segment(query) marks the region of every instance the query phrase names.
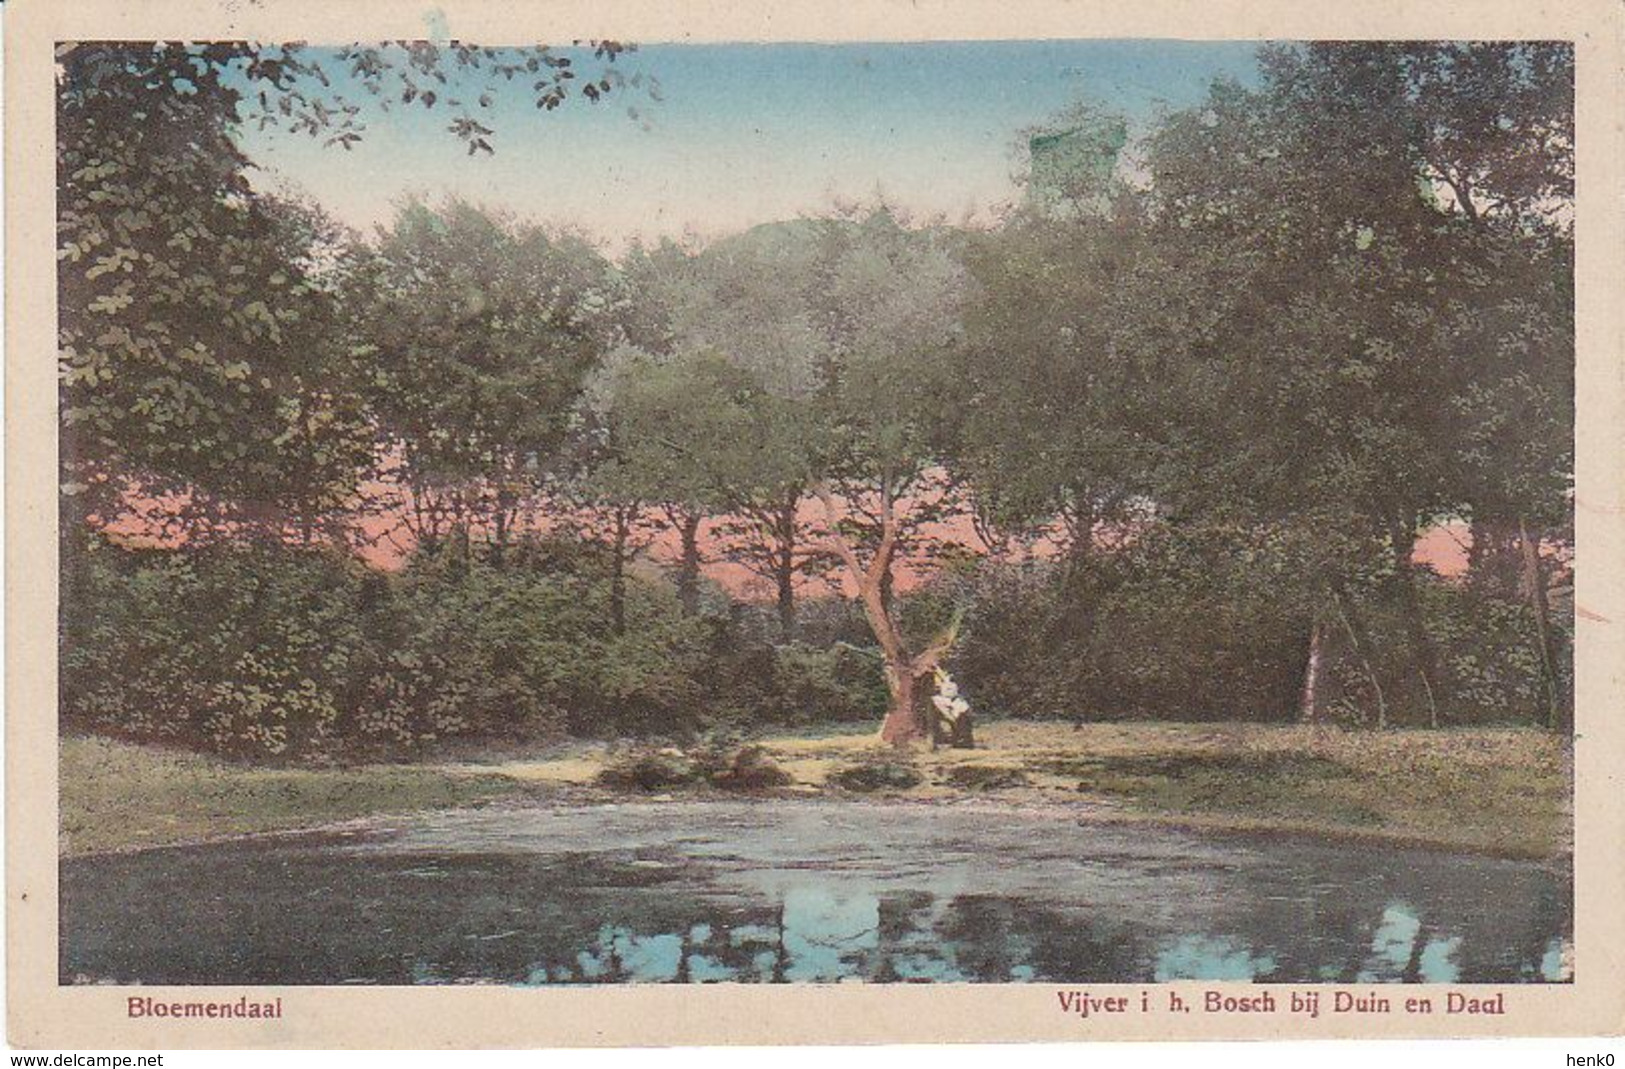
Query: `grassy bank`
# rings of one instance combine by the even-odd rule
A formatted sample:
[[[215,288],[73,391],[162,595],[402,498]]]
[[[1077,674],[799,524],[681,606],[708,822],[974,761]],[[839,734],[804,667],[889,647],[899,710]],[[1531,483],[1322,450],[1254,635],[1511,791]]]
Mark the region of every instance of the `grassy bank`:
[[[984,725],[975,751],[918,751],[901,757],[878,745],[872,734],[810,734],[756,739],[764,758],[788,780],[774,791],[791,796],[835,796],[932,802],[977,797],[1025,805],[1087,805],[1095,819],[1174,821],[1195,826],[1369,837],[1518,857],[1557,857],[1570,850],[1568,757],[1560,740],[1536,731],[1472,729],[1378,733],[1261,725],[1134,724],[1070,726],[1028,721]],[[588,803],[630,792],[658,797],[717,794],[702,776],[683,773],[687,756],[578,745],[534,755],[495,755],[443,763],[330,769],[261,769],[98,739],[63,740],[61,833],[64,853],[75,854],[310,826],[351,819],[527,797],[559,798]],[[603,787],[601,775],[652,759],[678,772],[646,787]]]
[[[307,827],[364,817],[468,805],[518,793],[523,787],[511,778],[495,774],[449,774],[441,769],[402,765],[341,769],[244,767],[203,756],[100,739],[71,737],[62,739],[59,831],[62,854],[69,855],[187,842],[252,833]]]

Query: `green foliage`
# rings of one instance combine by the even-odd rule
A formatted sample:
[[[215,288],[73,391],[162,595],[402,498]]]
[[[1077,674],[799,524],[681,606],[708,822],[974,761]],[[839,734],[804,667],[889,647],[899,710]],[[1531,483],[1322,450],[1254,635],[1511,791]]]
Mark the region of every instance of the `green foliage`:
[[[1508,600],[1467,583],[1448,581],[1428,573],[1421,578],[1421,606],[1427,637],[1437,650],[1440,669],[1437,685],[1442,724],[1482,725],[1544,722],[1545,694],[1540,646],[1532,612],[1526,600]],[[1380,588],[1347,609],[1360,617],[1372,647],[1368,653],[1384,691],[1390,722],[1420,726],[1429,723],[1425,694],[1405,655],[1407,638],[1400,607],[1383,599]],[[1332,714],[1351,723],[1371,724],[1375,718],[1375,695],[1362,667],[1349,654],[1347,636],[1340,636],[1332,671],[1339,690],[1332,701]],[[1566,658],[1559,658],[1559,700],[1566,705],[1572,702],[1572,675]],[[1566,630],[1563,619],[1553,618],[1554,629]]]
[[[765,790],[790,784],[792,778],[774,763],[761,747],[723,742],[692,750],[637,748],[615,756],[597,776],[600,785],[617,789],[649,792],[689,786],[709,785],[722,790],[744,792]]]
[[[965,333],[943,368],[948,401],[940,430],[957,476],[971,487],[980,519],[1001,533],[1059,523],[1064,541],[1086,538],[1096,523],[1120,521],[1132,513],[1137,496],[1149,491],[1158,458],[1145,428],[1158,426],[1152,412],[1168,415],[1167,379],[1147,374],[1157,352],[1136,325],[1155,277],[1146,266],[1145,233],[1132,203],[1124,201],[1112,214],[1084,213],[1063,226],[1042,215],[1024,215],[970,244],[965,255],[980,295],[966,314]]]
[[[689,348],[664,359],[633,352],[608,368],[606,423],[615,444],[615,479],[623,496],[705,511],[726,511],[775,488],[800,484],[808,479],[806,450],[795,443],[798,413],[794,405],[768,390],[759,373],[711,350]]]
[[[598,775],[597,780],[603,786],[626,790],[632,789],[649,792],[691,785],[702,779],[702,772],[694,760],[680,751],[666,751],[639,749],[624,754],[610,762]]]
[[[847,767],[830,774],[828,782],[847,790],[863,793],[908,790],[924,782],[924,775],[912,765],[889,760],[864,763]]]
[[[823,648],[801,642],[774,647],[770,721],[787,724],[809,724],[828,721],[847,722],[873,722],[885,710],[886,694],[877,651],[843,644]]]
[[[370,284],[375,287],[368,325],[369,356],[375,370],[370,396],[388,433],[399,438],[415,476],[430,484],[517,476],[552,456],[560,444],[587,374],[616,335],[615,316],[624,299],[608,266],[585,241],[512,222],[455,199],[435,209],[418,201],[402,207],[379,247]]]
[[[69,723],[133,738],[175,741],[226,753],[290,758],[378,747],[396,750],[454,736],[538,740],[563,734],[672,736],[696,731],[705,649],[697,626],[679,613],[673,593],[662,584],[634,578],[628,585],[629,628],[617,635],[608,627],[609,580],[591,560],[565,571],[539,553],[526,565],[502,570],[449,553],[418,561],[401,576],[382,575],[327,551],[228,546],[184,553],[132,553],[98,541],[79,551],[63,594],[62,710]]]
[[[1108,117],[1072,115],[1034,140],[1029,203],[986,232],[908,223],[886,207],[758,227],[693,253],[668,242],[610,264],[584,240],[457,203],[409,203],[370,249],[308,207],[255,192],[233,133],[245,118],[284,123],[348,148],[365,124],[327,87],[322,65],[336,63],[381,106],[449,107],[448,61],[468,79],[525,74],[544,110],[560,104],[577,68],[558,54],[401,44],[328,50],[244,45],[62,45],[58,114],[60,355],[64,477],[63,710],[67,720],[112,733],[285,758],[426,745],[449,736],[690,738],[714,728],[874,719],[887,704],[876,638],[896,664],[962,622],[952,666],[979,712],[1062,718],[1285,719],[1295,715],[1312,632],[1325,640],[1328,709],[1351,723],[1522,721],[1570,699],[1562,607],[1543,651],[1532,596],[1508,579],[1451,584],[1410,563],[1416,530],[1449,517],[1559,547],[1572,541],[1573,401],[1572,50],[1553,44],[1322,44],[1265,48],[1257,87],[1218,83],[1201,104],[1163,119],[1143,146],[1144,182],[1117,178],[1127,128]],[[375,474],[401,481],[419,551],[400,575],[371,573],[335,551],[282,545],[344,522]],[[173,552],[135,553],[78,537],[90,516],[112,519],[131,485],[220,520]],[[962,509],[990,547],[1044,546],[1035,562],[945,566],[931,530]],[[701,555],[714,549],[772,584],[776,614],[700,592]],[[797,577],[832,567],[832,544],[869,610],[797,604]],[[637,564],[657,522],[684,532],[678,593]],[[559,504],[551,541],[516,536],[520,505]],[[901,559],[936,569],[931,586],[899,597],[893,567]],[[474,152],[490,150],[489,129],[466,117],[451,128]],[[716,775],[772,779],[749,759],[728,757]],[[803,512],[827,507],[828,545]]]
[[[128,478],[157,480],[225,497],[279,506],[305,515],[336,506],[371,456],[372,443],[345,344],[347,311],[338,290],[351,264],[340,231],[311,208],[250,193],[241,176],[242,162],[225,138],[222,114],[200,112],[205,105],[188,97],[118,113],[100,96],[62,97],[58,228],[59,354],[66,489],[79,496]],[[203,147],[172,153],[173,124],[210,126],[197,132]]]
[[[378,730],[431,739],[442,731],[535,738],[566,731],[581,736],[678,735],[693,731],[699,719],[697,679],[703,651],[700,630],[680,614],[673,595],[665,586],[633,577],[626,585],[627,628],[617,635],[610,625],[611,585],[602,559],[584,553],[551,561],[533,546],[530,560],[503,568],[448,552],[414,562],[396,585],[388,642],[399,669],[385,676],[387,701],[380,702]]]
[[[362,403],[369,378],[355,361],[358,308],[350,303],[355,241],[312,210],[255,191],[236,137],[243,125],[278,126],[348,149],[365,134],[368,118],[393,106],[465,110],[448,127],[473,152],[491,152],[491,129],[471,116],[492,106],[497,84],[522,75],[539,108],[550,111],[577,95],[595,101],[632,83],[611,66],[631,46],[598,40],[570,52],[397,41],[318,49],[298,43],[64,42],[57,44],[56,158],[59,337],[65,512],[75,519],[116,516],[125,484],[187,492],[193,511],[215,521],[317,524],[344,503],[373,456],[372,422]]]
[[[1153,215],[1183,269],[1164,283],[1186,290],[1175,306],[1207,305],[1216,313],[1205,329],[1170,329],[1203,384],[1188,415],[1192,446],[1226,461],[1219,473],[1197,466],[1163,488],[1164,499],[1202,508],[1218,497],[1271,516],[1338,504],[1367,530],[1382,531],[1486,506],[1505,515],[1504,493],[1543,513],[1561,501],[1572,465],[1568,452],[1573,365],[1568,234],[1572,171],[1572,56],[1566,44],[1320,45],[1267,48],[1258,90],[1218,85],[1203,106],[1172,117],[1150,144]]]
[[[186,554],[132,554],[98,541],[79,551],[63,591],[61,689],[63,715],[73,724],[140,739],[171,740],[229,753],[291,758],[331,749],[348,728],[346,717],[360,702],[376,661],[364,627],[359,566],[327,551],[275,551],[258,547],[224,547]]]
[[[961,643],[951,663],[974,708],[996,715],[1078,719],[1265,720],[1290,718],[1302,671],[1305,619],[1292,609],[1292,595],[1264,568],[1213,537],[1198,538],[1153,530],[1119,554],[1099,554],[1085,562],[985,567],[976,581]]]
[[[1353,724],[1374,725],[1381,716],[1390,725],[1427,725],[1432,713],[1414,661],[1405,608],[1390,580],[1377,577],[1335,597],[1292,584],[1301,573],[1279,543],[1263,547],[1237,544],[1234,531],[1151,531],[1124,550],[1095,558],[1081,576],[1062,564],[984,565],[970,589],[966,633],[951,662],[975,709],[997,715],[1085,720],[1292,720],[1298,716],[1311,620],[1320,617],[1327,674],[1321,695],[1329,716]],[[1437,654],[1439,670],[1433,682],[1443,724],[1542,723],[1543,684],[1540,648],[1530,607],[1424,571],[1418,577],[1424,635]],[[1560,697],[1569,702],[1572,685],[1564,668]]]
[[[621,279],[584,239],[511,220],[455,199],[434,208],[417,201],[402,206],[357,287],[367,296],[360,352],[371,370],[361,390],[395,465],[385,467],[409,490],[413,533],[429,544],[478,523],[490,523],[499,551],[506,548],[520,502],[536,494],[549,474],[566,465],[565,449],[589,375],[619,338],[628,299]]]
[[[801,640],[781,643],[767,608],[735,604],[729,616],[704,615],[697,624],[706,633],[705,650],[695,677],[702,691],[698,699],[703,727],[746,730],[766,726],[803,726],[831,722],[872,723],[885,710],[886,696],[878,650],[859,644],[866,639],[866,630],[847,605],[831,598],[808,603]]]

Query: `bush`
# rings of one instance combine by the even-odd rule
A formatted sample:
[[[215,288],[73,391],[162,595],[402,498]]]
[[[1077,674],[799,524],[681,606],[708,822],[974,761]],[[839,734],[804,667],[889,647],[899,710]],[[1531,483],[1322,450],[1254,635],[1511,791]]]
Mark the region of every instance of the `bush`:
[[[1531,608],[1522,601],[1511,601],[1458,580],[1445,579],[1425,570],[1417,576],[1424,629],[1432,648],[1436,667],[1435,694],[1441,724],[1498,724],[1540,721],[1546,699],[1539,637]],[[1373,646],[1370,656],[1384,688],[1392,721],[1420,725],[1428,722],[1430,711],[1415,668],[1404,617],[1391,602],[1369,597],[1359,608]],[[1337,667],[1347,686],[1338,711],[1350,719],[1370,722],[1373,699],[1356,666],[1346,657]],[[1558,635],[1561,700],[1568,701],[1572,684],[1562,636],[1566,622],[1555,618],[1550,624]]]
[[[556,568],[535,552],[502,569],[447,553],[419,556],[399,575],[379,574],[337,552],[261,545],[136,552],[97,539],[73,550],[64,572],[61,642],[63,717],[89,730],[148,740],[166,740],[227,754],[290,757],[382,748],[391,753],[457,735],[522,740],[553,738],[566,731],[598,737],[692,735],[703,722],[704,627],[681,616],[674,594],[663,583],[628,576],[625,633],[610,630],[608,578],[586,561]]]
[[[630,752],[611,761],[596,777],[601,785],[617,789],[633,789],[649,792],[675,787],[691,785],[703,779],[702,769],[694,759],[677,750],[650,750],[644,749]]]
[[[704,635],[703,665],[695,672],[701,691],[698,703],[704,710],[701,729],[748,729],[771,725],[799,726],[819,723],[879,720],[886,706],[886,695],[878,650],[871,646],[867,626],[848,603],[839,599],[806,600],[801,604],[801,624],[796,641],[782,642],[773,608],[734,602],[727,613],[707,615],[695,622]]]
[[[924,779],[921,773],[911,765],[892,761],[880,761],[846,767],[828,776],[828,782],[847,790],[867,793],[884,790],[906,790],[919,785]]]
[[[1122,550],[1096,553],[1080,570],[1055,561],[1013,566],[985,562],[964,590],[969,609],[951,667],[978,712],[1031,718],[1205,720],[1291,720],[1298,716],[1312,619],[1322,620],[1325,716],[1353,723],[1375,723],[1379,687],[1389,724],[1425,725],[1431,715],[1401,588],[1379,570],[1350,585],[1340,600],[1317,588],[1279,547],[1258,547],[1220,533],[1151,528]],[[1415,573],[1424,632],[1434,659],[1433,695],[1441,723],[1538,722],[1545,699],[1540,648],[1530,608],[1423,569]],[[1559,609],[1551,622],[1559,649],[1562,701],[1569,701],[1568,621]],[[1356,650],[1352,630],[1363,635]]]
[[[362,567],[334,553],[248,546],[201,549],[186,553],[132,552],[95,540],[77,549],[65,574],[61,621],[61,701],[64,718],[85,728],[133,738],[172,741],[231,754],[283,757],[329,751],[345,728],[346,713],[361,699],[376,659],[363,628]]]
[[[878,651],[844,644],[823,648],[793,642],[773,649],[772,672],[773,689],[768,699],[774,705],[765,719],[784,724],[805,724],[878,720],[886,709],[887,697]]]
[[[1274,575],[1229,548],[1165,537],[1153,530],[1125,550],[1096,553],[1084,563],[1040,562],[1017,566],[986,562],[968,588],[969,607],[951,667],[975,710],[987,713],[1029,718],[1209,720],[1283,719],[1292,716],[1306,648],[1307,617]]]
[[[982,791],[1000,790],[1027,786],[1031,781],[1022,769],[977,765],[956,765],[945,771],[943,778],[946,783],[964,789]]]
[[[597,778],[600,785],[623,790],[634,789],[649,792],[671,788],[707,784],[727,791],[755,791],[784,786],[792,782],[791,777],[775,764],[760,747],[752,745],[741,746],[719,743],[690,752],[673,748],[657,749],[640,748],[615,757]]]
[[[610,630],[609,581],[589,566],[562,570],[522,562],[503,568],[448,555],[418,560],[397,580],[390,619],[379,622],[375,634],[392,649],[391,666],[381,682],[382,699],[365,726],[370,733],[392,733],[398,738],[431,737],[448,731],[528,739],[565,732],[585,736],[678,736],[694,730],[699,693],[694,681],[702,660],[701,632],[681,616],[674,595],[663,586],[634,576],[626,579],[626,629],[621,635]]]
[[[792,781],[792,777],[771,760],[760,747],[747,745],[739,749],[710,774],[709,779],[714,786],[731,791],[752,791],[769,789],[789,785]]]

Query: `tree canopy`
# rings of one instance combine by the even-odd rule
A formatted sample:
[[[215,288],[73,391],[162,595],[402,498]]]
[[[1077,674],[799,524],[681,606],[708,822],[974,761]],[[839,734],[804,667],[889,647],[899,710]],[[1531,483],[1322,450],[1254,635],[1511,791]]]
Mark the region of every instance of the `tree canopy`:
[[[656,722],[688,703],[755,709],[795,692],[858,708],[885,684],[884,738],[905,744],[941,728],[929,699],[940,667],[964,664],[969,697],[1065,716],[1096,706],[1318,717],[1440,725],[1496,700],[1556,727],[1567,713],[1564,586],[1573,476],[1573,65],[1567,46],[1541,43],[1322,43],[1263,47],[1257,84],[1215,83],[1202,100],[1135,132],[1124,118],[1079,106],[1026,133],[1025,195],[985,226],[914,218],[883,202],[766,224],[729,236],[608,253],[585,237],[454,199],[408,201],[373,235],[352,234],[313,205],[256,190],[239,137],[245,124],[277,124],[344,150],[387,108],[439,109],[471,155],[496,152],[489,95],[514,82],[542,112],[646,86],[615,42],[522,50],[400,42],[332,49],[240,44],[75,44],[59,48],[59,346],[66,529],[111,528],[133,498],[164,496],[189,527],[170,549],[223,552],[200,566],[150,569],[130,596],[153,612],[155,585],[202,604],[270,560],[229,555],[242,538],[317,554],[400,519],[409,531],[398,598],[455,632],[457,613],[554,614],[558,628],[478,627],[477,679],[402,632],[381,652],[337,624],[377,590],[337,564],[302,565],[264,588],[292,605],[329,580],[348,598],[310,626],[332,631],[351,668],[292,659],[274,671],[335,693],[296,708],[329,733],[343,702],[385,692],[413,734],[457,703],[523,699],[532,720],[555,720],[554,700],[604,711],[621,695]],[[1416,558],[1418,536],[1469,525],[1473,547],[1467,580],[1448,583]],[[745,592],[706,585],[724,564],[744,569],[772,593],[767,625],[752,633]],[[633,665],[620,677],[561,652],[573,640]],[[219,714],[239,742],[252,695]],[[850,652],[865,659],[871,692],[849,686]],[[100,591],[117,571],[85,565]],[[241,632],[255,650],[282,640]]]

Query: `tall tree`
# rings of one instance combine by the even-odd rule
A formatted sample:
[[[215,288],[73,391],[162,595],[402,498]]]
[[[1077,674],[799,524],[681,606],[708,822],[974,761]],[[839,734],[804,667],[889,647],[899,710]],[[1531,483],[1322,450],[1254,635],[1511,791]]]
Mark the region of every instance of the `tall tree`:
[[[929,638],[906,634],[891,596],[900,554],[936,514],[932,484],[941,480],[938,424],[945,407],[937,368],[947,347],[960,334],[962,309],[970,283],[950,234],[933,227],[910,228],[883,206],[856,218],[826,220],[819,229],[819,253],[824,279],[819,325],[828,343],[824,375],[817,398],[821,443],[812,491],[821,508],[826,546],[840,562],[842,583],[858,598],[881,651],[890,701],[880,736],[891,744],[906,745],[932,734],[930,695],[935,670],[952,646],[954,627]]]
[[[629,47],[609,40],[565,51],[388,41],[331,48],[239,42],[67,42],[57,45],[58,276],[65,514],[75,523],[94,513],[105,520],[127,504],[131,479],[150,492],[169,490],[241,520],[292,504],[307,515],[350,481],[357,422],[341,379],[349,357],[332,327],[330,227],[314,224],[310,213],[256,193],[238,135],[244,125],[275,126],[347,148],[365,136],[369,120],[395,106],[439,110],[472,153],[492,151],[493,131],[480,121],[507,82],[523,75],[540,109],[551,110],[578,95],[594,101],[631,85],[612,65]]]
[[[537,491],[563,445],[589,373],[620,336],[617,318],[625,302],[620,279],[585,241],[505,219],[454,199],[436,209],[417,201],[403,207],[379,242],[371,284],[366,352],[374,368],[368,392],[396,478],[406,490],[414,536],[431,546],[454,534],[467,539],[477,527],[499,558],[511,540],[521,505]]]
[[[808,464],[804,451],[784,448],[800,416],[793,405],[765,390],[751,370],[710,351],[690,348],[665,358],[639,356],[616,367],[609,411],[618,440],[622,477],[637,487],[637,496],[657,503],[679,539],[678,590],[687,613],[697,611],[701,564],[700,525],[714,518],[729,557],[775,583],[780,623],[787,639],[795,626],[795,577],[800,560],[783,560],[782,553],[796,551],[796,530],[763,532],[757,539],[740,536],[750,523],[795,523],[795,501],[763,508],[758,504],[777,487],[799,487],[806,483]],[[799,499],[798,488],[785,493]],[[750,550],[765,547],[759,557]]]
[[[1134,304],[1150,291],[1141,281],[1147,236],[1142,201],[1115,173],[1127,133],[1121,120],[1071,109],[1032,136],[1028,202],[996,228],[967,243],[965,262],[977,284],[975,298],[966,308],[964,334],[951,353],[945,385],[954,401],[945,417],[946,447],[953,455],[955,469],[977,500],[977,512],[999,528],[1036,531],[1063,546],[1072,574],[1085,569],[1099,526],[1122,525],[1144,505],[1151,460],[1145,426],[1160,414],[1131,321],[1142,313]]]
[[[791,641],[797,633],[797,592],[803,578],[820,567],[825,558],[811,538],[806,501],[813,457],[814,397],[828,360],[829,338],[821,329],[817,299],[821,284],[817,226],[804,221],[764,225],[691,253],[669,242],[650,250],[634,250],[626,273],[665,325],[664,350],[673,362],[670,374],[694,387],[706,380],[729,395],[722,408],[693,407],[682,418],[690,430],[680,460],[715,493],[719,514],[712,530],[720,555],[760,577],[772,589],[782,640]],[[688,421],[725,416],[733,430],[715,435]]]
[[[1533,162],[1564,151],[1561,130],[1544,134],[1546,119],[1500,119],[1491,92],[1515,111],[1528,96],[1513,85],[1527,73],[1561,69],[1555,57],[1533,46],[1501,45],[1497,62],[1485,62],[1478,47],[1330,44],[1265,49],[1260,89],[1218,85],[1203,105],[1173,118],[1151,148],[1154,201],[1166,241],[1187,259],[1189,286],[1224,310],[1210,331],[1186,339],[1197,361],[1214,370],[1212,403],[1196,422],[1209,450],[1240,462],[1226,479],[1205,470],[1186,490],[1187,503],[1218,494],[1247,500],[1258,517],[1285,520],[1342,509],[1356,545],[1381,546],[1385,562],[1328,559],[1317,585],[1335,593],[1358,573],[1386,573],[1387,594],[1405,620],[1411,668],[1429,719],[1438,720],[1438,666],[1422,620],[1412,548],[1419,528],[1462,511],[1466,441],[1456,402],[1480,392],[1486,364],[1473,340],[1482,317],[1496,304],[1505,272],[1470,233],[1478,197],[1509,188],[1520,168],[1440,149],[1458,143],[1467,116],[1489,116],[1480,147],[1493,147],[1499,129],[1517,127]],[[1522,178],[1539,199],[1562,194],[1562,166],[1543,178]],[[1560,205],[1531,203],[1520,232],[1536,233],[1535,219]],[[1451,98],[1440,89],[1441,70],[1475,71],[1457,82]]]

